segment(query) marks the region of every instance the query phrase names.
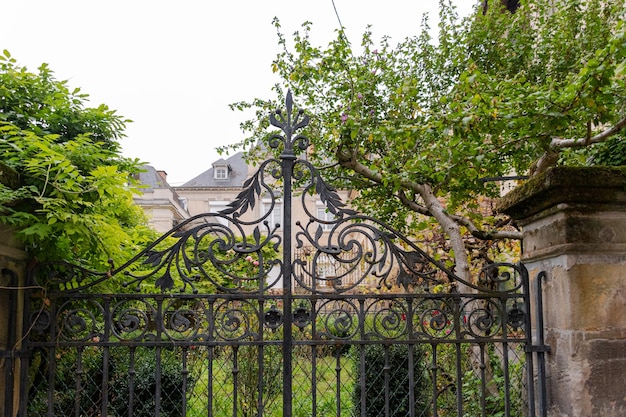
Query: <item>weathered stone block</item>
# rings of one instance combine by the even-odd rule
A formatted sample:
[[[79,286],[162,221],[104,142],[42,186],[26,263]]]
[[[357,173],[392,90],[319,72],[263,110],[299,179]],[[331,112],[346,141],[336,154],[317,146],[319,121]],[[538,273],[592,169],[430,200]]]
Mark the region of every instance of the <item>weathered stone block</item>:
[[[549,415],[574,417],[597,416],[626,416],[626,289],[626,168],[556,168],[548,171],[510,193],[500,202],[499,209],[513,217],[522,228],[524,236],[522,259],[534,280],[540,271],[548,272],[543,286],[544,330],[551,351],[547,356]]]

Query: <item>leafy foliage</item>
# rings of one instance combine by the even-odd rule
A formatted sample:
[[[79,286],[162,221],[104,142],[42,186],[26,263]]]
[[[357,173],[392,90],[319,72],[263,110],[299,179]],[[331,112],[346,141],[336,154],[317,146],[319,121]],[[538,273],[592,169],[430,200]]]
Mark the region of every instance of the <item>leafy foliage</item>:
[[[93,267],[103,267],[111,257],[116,262],[127,259],[126,250],[135,250],[137,244],[144,243],[153,237],[140,208],[134,205],[132,199],[134,184],[132,177],[140,168],[138,161],[121,157],[119,140],[127,121],[103,105],[96,108],[86,107],[87,96],[78,89],[70,91],[65,81],[56,81],[47,65],[43,64],[35,74],[17,64],[6,50],[0,57],[0,154],[5,165],[18,173],[21,181],[16,189],[0,184],[0,222],[12,227],[25,244],[29,254],[40,260],[63,259],[82,262]]]
[[[506,221],[480,210],[480,198],[499,196],[498,185],[483,179],[508,175],[540,172],[557,163],[619,162],[623,159],[605,155],[620,151],[620,145],[606,146],[606,152],[580,150],[613,137],[620,143],[619,131],[626,125],[624,112],[626,53],[624,11],[620,4],[598,0],[576,0],[564,2],[525,0],[513,15],[497,0],[489,1],[489,7],[461,20],[448,0],[441,0],[437,38],[432,38],[428,16],[423,17],[421,33],[392,46],[388,37],[375,44],[371,31],[366,30],[358,50],[339,29],[336,38],[325,47],[313,45],[309,37],[313,27],[308,21],[289,41],[275,20],[281,50],[271,68],[313,117],[305,134],[313,145],[308,158],[326,164],[326,176],[334,178],[336,187],[355,189],[361,194],[351,203],[372,216],[387,219],[396,229],[418,231],[432,225],[420,215],[434,218],[450,241],[459,275],[468,272],[467,248],[463,243],[463,235],[479,239],[522,238]],[[273,89],[278,99],[260,99],[232,104],[232,109],[257,109],[257,118],[241,124],[251,135],[241,145],[246,146],[268,137],[267,112],[279,106],[286,92],[279,84]]]
[[[133,394],[133,416],[141,417],[154,416],[156,407],[155,396],[157,383],[155,379],[156,359],[156,349],[144,348],[135,349],[131,359],[129,348],[112,348],[108,357],[107,382],[109,389],[109,414],[117,416],[127,415],[131,406],[129,396],[131,385]],[[102,400],[102,391],[105,375],[103,371],[103,350],[93,346],[84,348],[79,352],[75,349],[69,349],[58,352],[55,370],[55,385],[60,388],[54,391],[55,401],[54,408],[56,415],[74,415],[77,398],[81,415],[90,416],[100,415]],[[186,393],[183,389],[183,378],[180,352],[164,349],[160,353],[160,387],[161,391],[160,416],[178,416]],[[28,406],[28,415],[44,415],[48,409],[47,398],[48,381],[44,373],[36,374],[31,388],[32,394]],[[34,359],[42,369],[48,365],[43,355],[38,353]],[[193,389],[195,381],[193,375],[188,374],[186,382],[188,389]],[[80,380],[80,392],[77,388],[76,379]],[[133,378],[129,378],[132,363]]]
[[[386,415],[386,407],[387,401],[385,397],[387,390],[389,395],[388,402],[389,416],[405,416],[411,413],[409,404],[410,392],[412,388],[415,402],[413,413],[417,415],[424,415],[429,409],[429,390],[431,382],[428,375],[427,364],[423,357],[423,352],[420,346],[414,346],[411,352],[407,345],[365,345],[365,375],[361,375],[361,367],[355,366],[356,380],[364,378],[366,387],[365,392],[366,416],[372,416]],[[361,387],[357,384],[353,392],[354,415],[361,415]],[[410,355],[413,355],[413,380],[410,379],[410,370],[409,361]],[[360,362],[356,359],[355,365]]]

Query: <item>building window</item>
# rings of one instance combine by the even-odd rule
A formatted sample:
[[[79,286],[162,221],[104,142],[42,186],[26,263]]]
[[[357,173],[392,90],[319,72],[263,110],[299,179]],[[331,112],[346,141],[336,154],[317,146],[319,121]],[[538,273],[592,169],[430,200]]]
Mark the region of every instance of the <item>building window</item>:
[[[224,166],[219,166],[221,167],[215,167],[214,170],[214,178],[218,180],[224,180],[228,179],[228,167]]]
[[[217,213],[229,207],[228,204],[230,203],[227,201],[209,201],[209,212],[212,213]],[[229,222],[227,218],[216,216],[215,219],[217,222],[225,226],[228,226]]]
[[[281,200],[275,200],[273,208],[272,210],[272,201],[268,200],[263,202],[261,215],[264,216],[271,210],[270,215],[266,219],[271,227],[277,224],[282,225],[283,219],[283,204]]]
[[[342,278],[337,276],[338,274],[336,260],[329,256],[325,254],[318,256],[316,267],[316,278],[320,280],[322,285],[329,287],[333,287],[337,288],[342,286]]]
[[[334,215],[328,211],[325,207],[318,207],[317,210],[317,217],[319,220],[326,221],[333,221],[336,219],[335,215]],[[326,224],[322,223],[321,226],[322,226],[322,230],[327,231],[331,230],[333,226],[332,224]]]

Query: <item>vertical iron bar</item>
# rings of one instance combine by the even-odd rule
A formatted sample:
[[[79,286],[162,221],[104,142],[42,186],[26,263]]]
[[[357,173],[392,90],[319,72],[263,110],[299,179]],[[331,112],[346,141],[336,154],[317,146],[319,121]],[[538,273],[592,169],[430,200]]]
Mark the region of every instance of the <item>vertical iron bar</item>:
[[[101,416],[108,416],[109,377],[109,346],[105,345],[103,348],[103,372],[102,391]],[[109,342],[110,336],[110,325],[111,319],[110,310],[111,300],[108,296],[103,299],[104,315],[104,325],[103,342]]]
[[[54,403],[55,405],[54,396],[55,385],[56,365],[56,355],[54,346],[50,346],[48,349],[48,363],[49,367],[48,372],[48,393],[47,404],[48,408],[47,413],[47,417],[54,417]]]
[[[21,383],[20,384],[20,400],[18,413],[18,417],[26,417],[28,394],[29,369],[30,365],[29,361],[34,351],[29,348],[28,352],[30,356],[20,358],[21,373],[20,376]],[[24,316],[29,317],[29,312],[25,310]],[[24,325],[23,329],[27,329],[29,327]]]
[[[525,309],[525,327],[524,331],[525,355],[526,361],[525,365],[526,369],[527,392],[528,398],[528,417],[535,417],[536,413],[535,394],[533,353],[532,349],[533,343],[533,335],[531,311],[531,299],[530,282],[528,274],[522,264],[522,274],[521,276],[523,288],[523,297]]]
[[[213,417],[213,386],[214,374],[213,372],[214,344],[207,346],[208,351],[207,356],[208,367],[207,378],[207,417]],[[214,312],[215,304],[215,300],[209,298],[208,303],[208,315],[207,319],[208,323],[208,341],[215,342],[215,316]]]
[[[207,405],[208,410],[207,415],[209,417],[213,417],[213,368],[214,350],[214,346],[209,346],[208,349],[207,359],[208,363],[207,382],[207,394],[208,398]]]
[[[13,415],[14,393],[14,375],[18,361],[23,361],[27,359],[23,356],[16,360],[15,350],[19,347],[16,343],[18,336],[16,333],[20,325],[15,325],[18,317],[17,310],[17,299],[22,294],[23,290],[8,290],[9,316],[6,322],[8,325],[8,337],[6,341],[6,348],[5,352],[10,352],[10,355],[3,356],[5,371],[5,392],[2,394],[4,398],[4,411],[8,417]],[[3,268],[0,272],[4,275],[10,276],[6,287],[14,287],[18,286],[17,277],[15,273],[9,269]],[[27,328],[23,327],[22,331]]]
[[[101,415],[108,416],[108,406],[109,384],[109,347],[104,345],[103,350],[102,375],[101,405]]]
[[[134,345],[129,348],[129,387],[128,385],[129,393],[128,417],[134,417],[133,411],[134,405],[134,386],[136,373],[135,366],[135,353],[136,349]]]
[[[284,150],[280,157],[282,168],[284,190],[283,231],[284,242],[283,251],[283,307],[284,311],[283,346],[283,417],[292,417],[292,355],[293,333],[292,324],[293,320],[292,297],[292,183],[293,170],[296,158],[291,145],[291,137],[293,128],[291,124],[291,106],[288,102],[287,109],[287,122],[285,130],[286,137]],[[289,93],[288,100],[291,98]]]
[[[385,417],[390,417],[390,378],[389,349],[389,345],[385,344],[384,347],[384,365],[383,369],[384,377],[384,394],[385,402],[384,411]]]
[[[47,417],[54,417],[54,403],[55,405],[54,396],[55,381],[56,369],[56,356],[55,347],[57,344],[57,331],[58,326],[57,317],[57,305],[58,301],[56,297],[50,301],[51,308],[50,317],[51,321],[49,327],[50,331],[47,340],[55,342],[54,346],[48,346],[47,350],[48,354],[48,375],[47,412]]]
[[[233,417],[237,417],[238,395],[237,388],[238,390],[238,375],[239,371],[238,356],[238,351],[239,345],[235,345],[233,348],[233,367],[232,371],[233,377]]]
[[[461,416],[463,415],[463,382],[462,378],[463,378],[461,354],[461,346],[460,342],[455,344],[456,368],[456,396],[458,415]]]
[[[336,352],[336,362],[335,366],[336,376],[336,417],[341,417],[341,353],[343,345],[338,345]]]
[[[462,346],[459,342],[455,344],[456,360],[456,387],[457,405],[458,415],[463,416],[463,377],[461,355],[462,357]],[[461,318],[462,314],[460,305],[461,303],[461,298],[455,296],[454,301],[453,322],[456,339],[460,340],[464,337],[461,333]]]
[[[510,391],[509,358],[508,328],[507,300],[506,296],[500,299],[500,312],[503,340],[502,346],[503,352],[502,354],[504,382],[504,394],[505,416],[510,417],[511,415]],[[493,346],[496,346],[495,342]]]
[[[366,397],[367,395],[365,359],[365,344],[358,344],[360,353],[359,366],[360,376],[359,381],[360,387],[361,417],[367,417],[367,401]],[[365,312],[365,300],[361,299],[359,301],[359,314],[360,320],[359,326],[360,336],[360,340],[365,340],[365,321],[366,317]]]
[[[408,373],[409,397],[408,399],[409,403],[409,417],[415,417],[415,376],[414,367],[415,369],[414,360],[414,351],[415,345],[412,343],[408,345],[408,359],[409,375]]]
[[[416,388],[415,361],[415,344],[410,342],[408,350],[409,358],[408,356],[409,374],[409,417],[415,417],[415,406],[416,402],[415,393]],[[406,298],[407,312],[405,318],[406,332],[407,340],[411,341],[413,338],[412,315],[413,317],[413,299],[408,297]]]
[[[485,357],[485,343],[479,343],[480,353],[480,361],[481,361],[479,366],[480,370],[481,390],[481,397],[480,401],[481,405],[481,413],[482,417],[486,417],[486,398],[487,394],[486,379],[485,368],[486,370]]]
[[[313,344],[311,347],[312,351],[311,361],[312,371],[311,375],[312,407],[312,417],[317,417],[317,345]],[[315,329],[312,334],[315,335]],[[313,325],[316,323],[313,320]]]
[[[80,417],[80,406],[82,390],[82,381],[83,369],[82,362],[83,346],[79,346],[76,350],[77,350],[76,368],[75,375],[75,388],[74,411],[74,417]]]
[[[526,391],[527,391],[528,401],[527,408],[529,417],[535,417],[535,410],[536,406],[535,401],[534,374],[533,351],[530,349],[530,345],[528,341],[528,336],[526,336],[525,347],[525,365],[527,386]],[[526,331],[531,333],[531,329],[527,327]]]
[[[317,345],[314,340],[318,340],[317,333],[317,303],[316,299],[311,299],[311,310],[310,314],[311,324],[311,353],[312,351],[311,360],[311,367],[312,371],[311,373],[312,413],[312,417],[317,417]]]
[[[160,417],[161,405],[161,382],[162,377],[161,368],[162,363],[161,350],[161,346],[160,344],[155,347],[155,398],[155,417]],[[156,341],[159,342],[162,340],[162,334],[164,322],[163,313],[163,297],[156,297],[157,304],[156,319]]]
[[[181,372],[182,378],[182,417],[186,417],[187,413],[187,395],[188,377],[189,371],[187,367],[188,355],[188,347],[186,346],[182,348],[182,368]]]
[[[432,399],[433,413],[433,417],[438,417],[437,404],[438,399],[437,382],[437,345],[434,343],[431,344],[432,352],[432,360],[431,364],[432,382],[433,394]]]
[[[264,382],[263,378],[264,370],[264,345],[258,345],[258,361],[259,365],[258,372],[258,394],[257,398],[258,408],[257,406],[258,413],[258,417],[262,417],[264,412],[264,396],[263,398]],[[249,347],[252,348],[252,346]]]
[[[547,275],[545,271],[541,271],[537,276],[536,305],[537,310],[536,314],[537,318],[537,345],[540,349],[537,353],[537,373],[539,392],[539,412],[541,417],[547,417],[547,396],[546,383],[545,354],[544,350],[545,346],[544,335],[543,307],[542,296],[542,280],[547,278]]]
[[[359,364],[360,370],[360,379],[359,384],[360,382],[361,413],[361,417],[367,417],[367,398],[366,379],[365,356],[365,345],[359,345],[360,353],[360,360]]]
[[[25,349],[25,345],[28,341],[29,329],[34,322],[45,309],[45,305],[42,300],[41,312],[37,315],[31,317],[32,300],[34,299],[35,290],[24,290],[24,292],[18,290],[18,294],[23,294],[23,312],[21,332],[20,337],[22,337],[22,350],[29,354],[20,358],[20,373],[19,402],[18,417],[26,417],[29,387],[29,377],[30,361],[35,350],[30,346]]]
[[[505,417],[511,417],[510,390],[510,386],[509,363],[509,343],[505,341],[502,343],[503,353],[503,361],[504,371],[503,369],[504,377],[504,389],[505,411]],[[506,328],[504,331],[505,339],[506,341]]]
[[[509,339],[508,326],[509,322],[508,318],[507,305],[508,297],[502,297],[501,302],[501,309],[503,340],[504,338],[503,347],[504,379],[505,414],[507,416],[511,416],[511,407],[510,388],[511,380],[510,376],[509,343]]]
[[[263,343],[264,337],[263,318],[264,306],[264,300],[260,298],[257,318],[258,324],[259,340],[259,344],[257,352],[257,360],[259,365],[258,369],[257,384],[258,388],[257,397],[257,405],[258,417],[262,417],[264,412],[263,397],[263,390],[264,382],[263,378],[264,370],[264,347]]]

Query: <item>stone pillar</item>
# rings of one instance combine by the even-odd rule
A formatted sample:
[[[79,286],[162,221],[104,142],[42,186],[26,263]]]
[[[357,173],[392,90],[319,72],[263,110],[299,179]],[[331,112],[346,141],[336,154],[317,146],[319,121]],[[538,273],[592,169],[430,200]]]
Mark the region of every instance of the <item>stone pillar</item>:
[[[12,417],[17,415],[20,400],[19,395],[22,356],[21,352],[22,348],[21,337],[23,331],[24,311],[25,255],[19,244],[12,237],[12,233],[4,226],[0,226],[0,416]]]
[[[0,417],[12,417],[17,415],[20,400],[20,382],[22,363],[22,340],[24,316],[25,272],[26,255],[21,244],[15,240],[13,231],[8,226],[0,225]],[[0,161],[0,183],[15,190],[20,184],[20,178],[18,173]]]
[[[584,168],[554,168],[524,184],[505,196],[500,203],[500,210],[515,219],[521,227],[524,235],[522,259],[534,281],[540,271],[545,271],[547,275],[543,285],[544,327],[546,342],[552,350],[546,357],[547,371],[548,416],[586,417],[591,416],[626,416],[626,169]]]

